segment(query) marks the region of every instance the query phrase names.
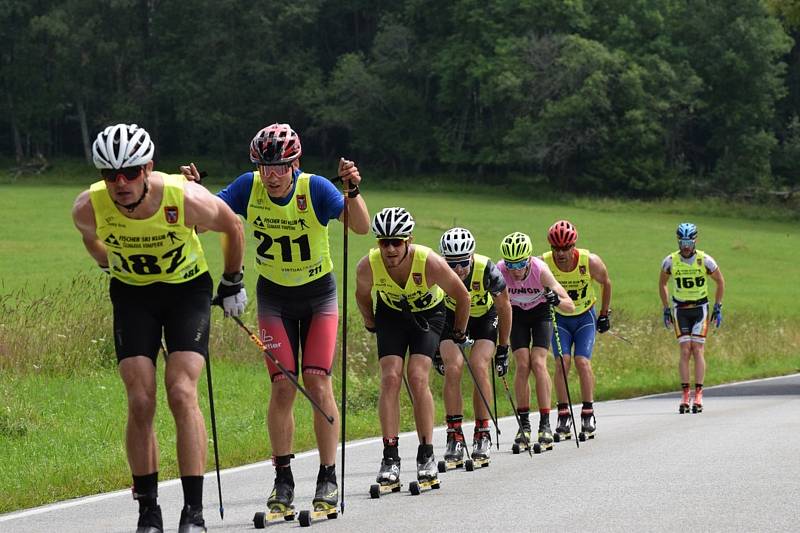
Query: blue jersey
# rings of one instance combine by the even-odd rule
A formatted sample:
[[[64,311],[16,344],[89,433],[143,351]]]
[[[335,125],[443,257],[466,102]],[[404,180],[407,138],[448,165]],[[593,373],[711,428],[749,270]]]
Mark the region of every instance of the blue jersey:
[[[318,175],[311,175],[309,181],[310,195],[314,210],[320,223],[324,226],[332,219],[338,219],[344,207],[344,199],[342,193],[327,179]],[[248,204],[252,188],[254,171],[250,171],[241,175],[217,194],[236,214],[246,217]],[[276,198],[270,197],[275,204],[283,206],[287,204],[291,199],[301,170],[296,169],[293,174],[293,183],[292,188],[285,198]]]

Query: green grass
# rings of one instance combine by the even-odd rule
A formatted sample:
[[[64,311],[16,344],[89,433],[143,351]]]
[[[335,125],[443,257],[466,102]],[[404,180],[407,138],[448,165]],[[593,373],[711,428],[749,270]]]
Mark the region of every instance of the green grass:
[[[570,218],[580,229],[580,243],[604,258],[614,283],[612,330],[633,342],[633,347],[609,335],[600,335],[593,360],[597,379],[597,401],[677,388],[677,347],[673,335],[662,327],[657,281],[660,262],[675,246],[674,227],[686,219],[700,225],[700,247],[718,259],[727,281],[724,325],[709,338],[707,384],[800,371],[800,338],[796,326],[800,308],[796,303],[800,254],[796,225],[765,214],[761,220],[740,217],[742,206],[726,208],[716,204],[663,202],[647,204],[614,200],[565,198],[562,203],[523,186],[517,191],[466,183],[459,189],[450,184],[427,187],[425,180],[410,177],[402,189],[396,180],[362,187],[371,214],[385,206],[400,205],[409,209],[417,220],[416,242],[436,248],[440,233],[457,224],[470,228],[478,240],[478,252],[497,258],[500,238],[517,229],[531,234],[537,252],[546,250],[546,229],[555,219]],[[74,198],[92,178],[80,185],[75,165],[64,165],[65,183],[45,185],[26,177],[0,187],[0,512],[128,486],[130,479],[123,446],[125,402],[110,338],[112,309],[106,294],[107,279],[92,263],[71,223],[70,211]],[[271,456],[264,423],[269,387],[261,356],[232,321],[224,320],[215,310],[212,331],[214,387],[222,466],[231,466]],[[375,243],[371,237],[350,235],[349,259],[348,436],[356,438],[380,433],[376,412],[379,382],[373,339],[364,333],[353,299],[355,262]],[[176,476],[172,421],[160,386],[158,418],[162,479]],[[299,399],[295,412],[297,420],[295,451],[314,447],[309,406]],[[202,235],[213,276],[219,276],[221,263],[218,237]],[[331,225],[332,250],[338,275],[341,268],[341,224]],[[409,403],[403,395],[403,431],[414,428]],[[208,413],[205,379],[200,384],[202,410]],[[441,398],[441,377],[431,374],[436,398]],[[253,297],[256,277],[248,268],[248,292]],[[252,303],[244,321],[256,323]],[[338,394],[340,382],[338,362],[333,381]],[[441,401],[437,401],[437,421],[443,421]],[[504,399],[498,402],[505,415],[511,413]],[[471,409],[465,393],[465,416],[471,418]],[[246,264],[252,265],[252,239]],[[574,379],[569,388],[579,391]]]

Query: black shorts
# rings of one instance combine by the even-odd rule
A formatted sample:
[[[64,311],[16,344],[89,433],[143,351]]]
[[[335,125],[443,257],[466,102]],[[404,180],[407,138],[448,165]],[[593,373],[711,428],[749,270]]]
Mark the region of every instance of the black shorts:
[[[512,325],[510,338],[512,351],[521,348],[529,348],[531,344],[535,347],[549,348],[553,327],[549,304],[541,304],[529,310],[524,310],[516,306],[512,306]]]
[[[491,307],[484,315],[476,317],[469,316],[466,332],[469,338],[476,340],[484,339],[492,341],[493,343],[497,343],[497,326],[498,320],[495,308]],[[453,340],[452,333],[455,317],[455,312],[446,307],[445,325],[439,341],[449,340]]]
[[[113,323],[115,347],[118,361],[129,357],[143,355],[151,358],[154,364],[161,345],[162,331],[168,353],[179,351],[192,351],[207,357],[210,322],[210,312],[213,284],[209,274],[205,273],[189,281],[177,284],[158,282],[142,286],[129,285],[114,278],[110,281],[109,292],[113,308]]]
[[[428,310],[411,313],[405,313],[387,306],[379,296],[375,316],[375,323],[379,358],[389,355],[398,355],[404,358],[407,351],[412,354],[422,354],[433,358],[438,347],[439,341],[445,322],[445,306],[443,301],[438,305]],[[427,325],[427,331],[423,328]]]

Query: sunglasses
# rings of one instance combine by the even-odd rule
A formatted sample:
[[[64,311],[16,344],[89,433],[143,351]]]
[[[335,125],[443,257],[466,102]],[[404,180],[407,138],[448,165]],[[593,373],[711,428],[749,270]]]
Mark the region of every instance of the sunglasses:
[[[282,164],[258,165],[259,173],[265,177],[270,175],[270,173],[277,175],[284,175],[289,172],[292,168],[292,163],[284,163]]]
[[[393,247],[398,248],[404,244],[407,239],[399,238],[387,238],[385,239],[378,239],[378,242],[381,247],[389,247],[390,245]]]
[[[570,246],[561,247],[551,246],[551,250],[554,252],[566,252],[572,249],[574,245],[570,245]]]
[[[466,268],[470,266],[470,259],[466,259],[466,260],[457,261],[451,260],[446,260],[447,264],[452,268],[455,269],[453,268],[459,267]]]
[[[511,261],[505,261],[505,264],[508,270],[518,270],[523,269],[528,266],[528,258],[513,262]]]
[[[101,175],[107,182],[112,183],[117,182],[120,176],[124,177],[126,181],[130,182],[136,180],[143,172],[143,166],[137,166],[135,167],[128,167],[117,169],[101,169]]]
[[[680,247],[691,247],[695,245],[695,241],[691,239],[679,239],[679,243]]]

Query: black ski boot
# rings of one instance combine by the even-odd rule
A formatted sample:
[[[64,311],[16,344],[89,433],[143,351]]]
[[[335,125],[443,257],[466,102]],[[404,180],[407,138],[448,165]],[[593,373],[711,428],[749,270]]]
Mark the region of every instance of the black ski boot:
[[[163,521],[160,506],[156,505],[145,507],[140,507],[136,533],[163,533]]]
[[[338,487],[335,469],[335,465],[320,465],[316,486],[315,496],[312,503],[315,510],[324,509],[335,509],[338,503]]]
[[[420,483],[427,482],[435,482],[438,478],[438,470],[435,458],[431,452],[431,455],[424,457],[417,457],[417,478]]]
[[[589,411],[585,410],[581,412],[581,432],[578,439],[582,442],[588,439],[593,439],[596,429],[596,422],[593,410]]]
[[[207,529],[206,529],[202,510],[203,509],[202,505],[186,505],[182,508],[179,524],[178,533],[206,533]]]
[[[568,440],[572,438],[571,425],[571,421],[569,411],[563,411],[559,410],[558,414],[556,431],[554,435],[554,441],[559,442],[562,440]]]
[[[515,437],[514,442],[521,445],[530,445],[531,441],[531,430],[530,421],[522,418],[521,423],[521,429],[519,429]]]
[[[492,444],[489,429],[481,429],[474,433],[472,456],[473,461],[485,461],[489,459]]]
[[[273,487],[267,502],[267,509],[273,512],[283,512],[293,508],[294,490],[294,482],[291,470],[287,467],[276,468],[276,476]]]
[[[447,435],[446,450],[444,454],[444,460],[448,463],[459,463],[463,461],[465,446],[464,437],[462,432],[453,428],[447,428]]]
[[[382,460],[380,468],[376,478],[376,481],[381,485],[391,485],[399,482],[401,462],[399,458],[385,457]]]

